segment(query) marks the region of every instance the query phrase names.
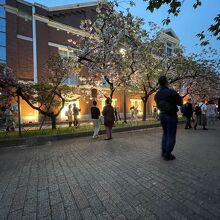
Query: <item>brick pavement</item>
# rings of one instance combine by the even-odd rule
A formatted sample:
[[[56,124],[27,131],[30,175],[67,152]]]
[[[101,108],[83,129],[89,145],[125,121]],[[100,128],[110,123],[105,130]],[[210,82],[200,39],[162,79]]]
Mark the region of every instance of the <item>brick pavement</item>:
[[[214,127],[208,131],[198,130],[185,130],[179,127],[177,144],[174,152],[177,157],[176,161],[164,161],[160,156],[160,147],[161,129],[157,128],[140,131],[115,134],[113,140],[106,142],[102,137],[98,140],[93,140],[89,138],[81,138],[50,143],[44,146],[7,148],[0,149],[0,219],[23,219],[27,220],[44,219],[52,219],[56,220],[69,219],[75,220],[80,219],[114,219],[118,220],[129,219],[170,219],[212,219],[220,219],[220,122]]]

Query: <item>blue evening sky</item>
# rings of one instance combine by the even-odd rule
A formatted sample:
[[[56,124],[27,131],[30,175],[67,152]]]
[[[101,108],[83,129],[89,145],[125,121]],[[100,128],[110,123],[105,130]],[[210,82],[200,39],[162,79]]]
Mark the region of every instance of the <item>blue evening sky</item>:
[[[187,54],[192,53],[199,53],[201,47],[197,45],[199,42],[198,37],[197,39],[196,34],[204,30],[207,30],[209,26],[213,23],[213,19],[220,11],[220,0],[202,0],[202,6],[194,10],[192,7],[192,5],[195,0],[185,1],[182,10],[181,14],[177,17],[173,17],[171,23],[167,26],[162,26],[162,21],[167,15],[166,6],[162,7],[161,9],[157,10],[153,13],[146,11],[146,4],[141,0],[136,0],[137,4],[132,10],[132,14],[136,15],[143,18],[146,22],[150,21],[154,22],[161,27],[165,28],[171,28],[175,31],[181,42],[181,43],[185,48]],[[27,0],[32,3],[35,2],[48,6],[57,6],[67,4],[72,4],[84,2],[88,2],[90,0],[52,0]],[[211,42],[211,46],[219,51],[220,51],[220,41],[215,40],[212,36]]]

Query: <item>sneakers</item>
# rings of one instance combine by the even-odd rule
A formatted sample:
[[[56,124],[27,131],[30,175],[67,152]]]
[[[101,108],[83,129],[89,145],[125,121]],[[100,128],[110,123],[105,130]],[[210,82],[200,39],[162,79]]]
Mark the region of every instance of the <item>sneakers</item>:
[[[103,140],[111,140],[113,138],[111,137],[110,138],[106,138]]]
[[[164,160],[168,161],[171,160],[175,160],[177,158],[172,154],[168,155],[164,155],[163,158],[164,156]]]

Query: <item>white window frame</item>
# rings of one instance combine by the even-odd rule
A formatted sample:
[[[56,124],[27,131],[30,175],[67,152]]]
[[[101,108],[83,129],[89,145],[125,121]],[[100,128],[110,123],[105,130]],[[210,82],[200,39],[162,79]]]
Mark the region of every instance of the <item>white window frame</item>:
[[[142,114],[143,113],[142,110],[142,100],[140,99],[130,99],[131,108],[132,106],[136,107],[138,107],[138,114]],[[138,104],[137,106],[135,104],[136,101]]]

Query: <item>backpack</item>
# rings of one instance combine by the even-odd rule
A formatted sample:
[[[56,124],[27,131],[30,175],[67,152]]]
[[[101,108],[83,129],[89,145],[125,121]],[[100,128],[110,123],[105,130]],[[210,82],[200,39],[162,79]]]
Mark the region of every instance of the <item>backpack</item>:
[[[183,115],[187,113],[187,106],[186,105],[182,105],[180,108],[180,110]]]
[[[168,114],[175,114],[177,111],[177,107],[173,104],[168,101],[162,100],[158,103],[158,108],[161,109],[159,110]]]
[[[201,108],[202,104],[201,106],[196,106],[195,109],[195,114],[197,115],[201,115]]]

